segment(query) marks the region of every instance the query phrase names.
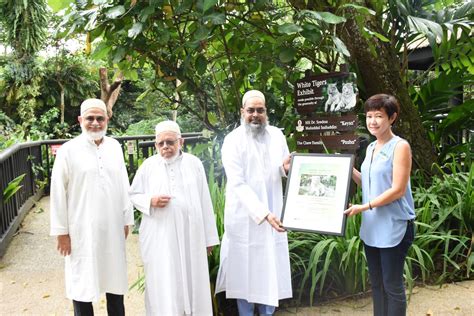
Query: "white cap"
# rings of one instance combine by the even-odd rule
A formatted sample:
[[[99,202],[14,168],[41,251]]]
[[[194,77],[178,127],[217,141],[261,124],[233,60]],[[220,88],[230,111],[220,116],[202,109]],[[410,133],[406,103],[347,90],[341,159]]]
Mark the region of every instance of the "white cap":
[[[160,133],[165,132],[174,132],[178,134],[180,137],[181,133],[180,128],[178,124],[177,123],[173,121],[167,120],[168,121],[163,121],[157,124],[155,128],[155,134],[157,137]]]
[[[242,107],[244,107],[246,102],[247,101],[251,98],[257,97],[263,100],[264,104],[265,102],[265,97],[262,92],[261,92],[257,90],[248,90],[244,95],[242,99]]]
[[[85,112],[92,108],[96,108],[102,110],[106,115],[107,113],[107,111],[105,103],[101,100],[100,99],[90,98],[92,99],[87,99],[81,103],[80,112],[81,116],[83,116]]]

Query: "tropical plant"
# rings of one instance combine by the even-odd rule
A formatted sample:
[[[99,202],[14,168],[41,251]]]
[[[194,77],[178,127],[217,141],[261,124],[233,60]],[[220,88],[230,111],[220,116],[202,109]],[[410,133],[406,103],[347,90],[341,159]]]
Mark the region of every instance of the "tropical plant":
[[[360,217],[352,217],[347,219],[346,226],[346,233],[344,237],[337,237],[324,235],[293,232],[289,234],[289,245],[292,273],[298,294],[297,303],[307,302],[312,306],[315,296],[329,298],[344,295],[359,293],[366,290],[368,281],[367,266],[362,242],[358,236],[360,223]],[[360,189],[353,199],[353,203],[361,199]]]
[[[421,235],[414,243],[419,244],[419,248],[425,251],[424,257],[432,269],[423,269],[421,262],[420,269],[429,272],[438,272],[437,282],[441,283],[447,280],[467,278],[473,272],[474,266],[473,245],[474,213],[474,168],[471,164],[469,172],[463,171],[464,167],[460,163],[452,162],[441,167],[437,166],[440,177],[435,177],[429,187],[425,187],[423,183],[418,180],[419,184],[415,188],[414,193],[417,209],[417,216],[420,222],[417,233]],[[423,281],[429,275],[422,273]]]
[[[22,121],[22,126],[27,136],[29,127],[35,119],[36,98],[39,94],[39,82],[41,79],[41,73],[38,69],[35,54],[42,48],[47,36],[48,16],[47,5],[44,0],[20,0],[8,1],[2,0],[0,3],[0,22],[6,34],[7,44],[14,50],[14,57],[11,57],[4,73],[6,78],[4,84],[7,89],[3,94],[4,99],[9,106],[5,110],[6,114],[11,117],[13,112],[18,114]]]
[[[461,163],[454,162],[438,167],[439,177],[427,179],[426,175],[419,171],[414,176],[413,194],[416,208],[416,224],[417,230],[414,241],[407,255],[404,270],[407,287],[410,293],[416,282],[428,283],[433,282],[441,284],[447,281],[459,280],[470,278],[474,271],[473,237],[474,211],[473,207],[474,197],[474,167],[470,166],[470,172],[465,172]],[[315,298],[328,298],[359,293],[367,289],[368,279],[367,265],[362,242],[359,237],[360,217],[352,217],[347,220],[345,237],[335,237],[313,234],[293,232],[289,234],[290,257],[298,304],[314,303]],[[360,189],[351,201],[355,203],[360,200]]]
[[[23,186],[21,183],[24,178],[26,174],[22,174],[17,177],[9,182],[7,186],[3,192],[3,203],[5,203],[9,201]]]
[[[347,13],[341,15],[347,16],[347,21],[342,27],[339,32],[351,55],[350,58],[364,84],[361,88],[363,98],[381,92],[389,92],[398,97],[401,102],[401,110],[400,121],[395,131],[408,140],[413,149],[414,166],[429,172],[431,165],[437,158],[424,128],[418,111],[410,97],[409,88],[413,83],[408,81],[408,53],[425,39],[433,52],[434,62],[431,69],[447,71],[466,64],[468,69],[472,69],[472,59],[464,57],[472,56],[472,41],[470,34],[472,27],[472,2],[447,1],[448,5],[443,1],[385,1],[363,1],[358,3],[371,13],[365,14],[349,5],[340,7]],[[462,63],[457,59],[462,58]]]
[[[0,0],[0,21],[6,34],[6,41],[14,50],[16,55],[19,59],[28,58],[35,55],[41,49],[47,37],[47,30],[49,14],[47,4],[45,0]]]
[[[315,48],[330,46],[342,50],[343,45],[330,33],[333,28],[328,26],[343,22],[341,18],[326,12],[295,16],[291,7],[281,2],[258,1],[254,3],[233,2],[226,4],[208,0],[204,1],[138,2],[96,2],[96,6],[88,3],[78,4],[64,19],[71,25],[70,32],[88,31],[90,41],[101,40],[91,55],[96,58],[108,57],[109,61],[122,69],[127,78],[135,80],[140,69],[149,67],[155,71],[145,94],[160,92],[163,100],[175,109],[182,108],[196,117],[210,130],[224,130],[238,121],[241,94],[244,89],[255,87],[266,91],[272,110],[269,117],[276,122],[291,120],[292,113],[287,111],[287,106],[292,100],[292,82],[299,78],[304,70],[314,66],[316,72],[320,72],[319,65],[329,71],[335,69],[339,54],[332,51],[327,54]],[[321,58],[329,63],[320,62]]]
[[[79,111],[79,106],[82,101],[87,98],[94,97],[97,93],[99,89],[98,82],[98,67],[94,65],[86,58],[80,54],[72,55],[62,51],[59,54],[46,60],[44,70],[44,79],[41,86],[41,95],[46,107],[56,107],[60,110],[59,124],[65,124],[66,104],[69,108],[69,118],[75,121]]]
[[[438,76],[427,78],[410,88],[410,92],[414,103],[418,108],[432,143],[436,146],[438,155],[438,163],[443,164],[447,159],[457,161],[465,160],[466,166],[470,165],[470,160],[473,152],[472,143],[469,139],[469,135],[462,135],[463,131],[467,132],[471,126],[474,126],[474,101],[462,93],[465,88],[473,84],[474,80],[474,72],[469,73],[466,68],[459,67],[446,72],[440,72]],[[467,140],[463,142],[463,137]]]

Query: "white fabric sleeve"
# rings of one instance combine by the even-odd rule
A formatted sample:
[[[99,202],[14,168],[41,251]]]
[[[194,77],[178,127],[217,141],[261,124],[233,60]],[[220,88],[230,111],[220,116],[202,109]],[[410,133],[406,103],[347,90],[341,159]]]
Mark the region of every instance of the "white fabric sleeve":
[[[152,195],[149,193],[147,193],[147,189],[146,187],[148,172],[146,172],[146,163],[143,163],[139,168],[136,173],[129,191],[129,196],[132,203],[138,210],[147,215],[150,215],[151,211],[151,204],[150,206]]]
[[[200,188],[200,193],[201,207],[204,225],[205,234],[206,242],[206,247],[217,245],[219,244],[219,239],[216,224],[214,211],[207,180],[205,171],[203,166],[201,162],[199,162],[197,173],[200,179],[200,183],[198,184]]]
[[[66,235],[69,234],[68,223],[68,213],[67,192],[69,176],[68,167],[66,156],[66,152],[60,148],[57,152],[57,155],[53,167],[51,176],[50,197],[50,236]]]
[[[124,226],[129,226],[134,225],[134,213],[133,211],[134,209],[129,197],[130,186],[127,172],[125,162],[122,157],[122,171],[121,169],[122,175],[123,189],[122,194],[124,194],[124,207],[123,214]]]
[[[282,139],[281,140],[283,149],[283,153],[282,160],[280,168],[280,175],[285,178],[287,178],[287,174],[283,166],[283,161],[290,155],[289,150],[286,139],[285,135],[282,132],[281,135]]]
[[[235,194],[245,210],[255,223],[260,224],[264,221],[266,216],[270,213],[270,211],[265,204],[261,202],[259,198],[246,181],[245,174],[240,157],[237,144],[229,143],[229,139],[225,139],[222,149],[222,160],[227,178],[227,189],[232,189],[234,194]]]

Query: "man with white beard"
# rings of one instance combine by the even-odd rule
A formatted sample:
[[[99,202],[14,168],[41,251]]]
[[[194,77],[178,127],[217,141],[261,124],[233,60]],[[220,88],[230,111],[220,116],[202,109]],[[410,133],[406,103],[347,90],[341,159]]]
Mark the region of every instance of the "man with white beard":
[[[265,97],[260,91],[250,90],[244,94],[242,101],[241,116],[241,126],[226,136],[222,149],[222,160],[227,178],[224,226],[225,230],[221,245],[220,264],[217,280],[216,293],[226,291],[226,298],[236,298],[240,316],[253,315],[256,306],[260,315],[272,315],[281,299],[292,297],[291,277],[287,236],[279,220],[283,204],[282,179],[288,171],[290,163],[290,157],[285,137],[279,129],[267,124]]]
[[[196,157],[181,151],[184,141],[178,124],[172,121],[164,121],[156,125],[156,145],[157,154],[145,160],[138,170],[131,187],[130,194],[132,202],[139,211],[143,212],[139,235],[140,239],[140,248],[145,270],[145,302],[147,315],[178,316],[182,315],[209,316],[213,315],[207,256],[213,247],[219,243],[213,208],[205,172],[201,161]]]
[[[74,315],[94,315],[92,303],[98,301],[101,293],[106,293],[108,315],[125,315],[123,296],[128,290],[127,277],[125,243],[129,230],[129,226],[134,224],[133,209],[128,197],[129,181],[120,144],[115,139],[105,136],[108,120],[105,102],[98,99],[87,99],[82,104],[78,120],[81,126],[82,134],[67,142],[58,149],[51,177],[51,212],[50,217],[51,223],[50,234],[57,237],[57,248],[61,255],[65,256],[65,272],[66,296],[73,301]]]

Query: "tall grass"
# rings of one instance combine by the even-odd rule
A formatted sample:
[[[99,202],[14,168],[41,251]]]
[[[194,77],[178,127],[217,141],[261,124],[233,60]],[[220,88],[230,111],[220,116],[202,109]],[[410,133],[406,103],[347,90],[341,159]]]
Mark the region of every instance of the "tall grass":
[[[473,207],[474,191],[473,187],[474,173],[472,165],[468,167],[453,161],[442,166],[435,165],[440,176],[429,178],[417,173],[412,177],[412,184],[417,217],[416,222],[417,231],[413,244],[408,253],[404,268],[405,279],[409,292],[417,282],[428,283],[441,283],[452,280],[460,280],[472,277],[474,264],[473,241],[474,212]],[[345,237],[338,237],[309,233],[289,232],[289,245],[294,291],[298,304],[314,304],[316,299],[324,299],[360,293],[368,290],[368,270],[362,242],[359,237],[360,215],[347,219]],[[218,144],[196,147],[196,153],[204,162],[208,175],[209,187],[214,209],[219,237],[223,236],[224,228],[225,184],[219,156]],[[209,258],[209,271],[213,295],[219,266],[220,246],[215,246]],[[361,203],[361,193],[358,189],[352,199],[352,203]],[[134,286],[143,289],[143,278],[139,278]],[[214,294],[213,299],[214,311],[218,311],[217,303]]]
[[[422,281],[424,282],[433,275],[435,283],[442,283],[448,281],[469,278],[473,270],[474,256],[472,252],[473,243],[474,211],[473,207],[474,195],[473,183],[474,175],[474,169],[472,165],[465,171],[466,167],[455,161],[442,166],[434,165],[440,175],[431,179],[427,182],[425,178],[415,177],[417,182],[413,193],[417,211],[418,231],[412,248],[409,254],[409,259],[415,263],[415,267],[421,272]]]
[[[473,224],[474,212],[473,208],[474,192],[473,186],[474,172],[472,165],[466,173],[466,166],[453,162],[441,166],[437,166],[440,176],[428,179],[419,174],[414,175],[413,190],[417,217],[416,222],[417,231],[413,244],[408,253],[404,268],[405,278],[408,290],[411,291],[416,282],[439,283],[470,278],[474,272],[473,233]],[[347,218],[346,233],[345,237],[338,237],[304,233],[289,233],[290,256],[298,301],[301,305],[308,302],[311,306],[316,298],[326,298],[357,293],[367,290],[368,280],[368,270],[362,242],[359,237],[360,216]],[[351,201],[357,204],[360,200],[360,189]]]
[[[293,277],[297,284],[294,286],[298,302],[308,302],[313,305],[315,297],[323,297],[327,298],[356,293],[367,290],[367,266],[362,241],[358,238],[360,223],[360,217],[352,217],[347,219],[345,237],[328,236],[311,233],[305,233],[293,232],[289,233],[289,241],[290,257],[293,273]],[[358,191],[352,202],[360,201],[360,191]]]

